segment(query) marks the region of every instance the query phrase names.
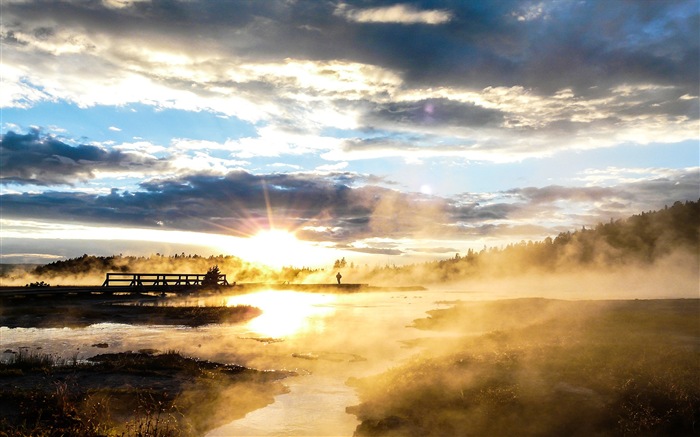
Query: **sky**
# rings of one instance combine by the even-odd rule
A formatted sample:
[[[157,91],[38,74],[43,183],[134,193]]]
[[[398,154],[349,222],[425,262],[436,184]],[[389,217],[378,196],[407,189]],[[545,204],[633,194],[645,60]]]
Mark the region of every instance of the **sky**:
[[[405,1],[276,0],[256,1],[144,0],[0,0],[1,33],[0,143],[0,263],[45,262],[84,254],[222,253],[294,266],[321,266],[341,257],[360,263],[401,265],[545,237],[700,197],[700,4],[695,0]]]

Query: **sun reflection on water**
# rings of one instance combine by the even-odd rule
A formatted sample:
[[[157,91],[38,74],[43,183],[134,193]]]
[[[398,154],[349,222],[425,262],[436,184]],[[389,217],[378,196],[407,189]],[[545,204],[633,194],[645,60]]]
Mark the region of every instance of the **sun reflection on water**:
[[[244,305],[250,305],[261,309],[263,313],[249,322],[246,326],[249,330],[261,336],[275,338],[292,336],[306,332],[321,333],[325,328],[325,318],[335,313],[335,308],[327,304],[335,302],[335,296],[331,295],[278,290],[267,290],[228,298],[227,306]]]

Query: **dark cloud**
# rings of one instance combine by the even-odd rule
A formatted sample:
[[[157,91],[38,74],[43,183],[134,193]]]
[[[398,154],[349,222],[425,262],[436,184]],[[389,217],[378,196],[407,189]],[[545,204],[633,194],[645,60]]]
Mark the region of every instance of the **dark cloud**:
[[[695,0],[577,2],[513,0],[492,2],[432,1],[402,2],[409,11],[443,11],[449,19],[430,25],[354,20],[361,11],[397,4],[383,1],[191,1],[161,0],[132,2],[125,7],[110,7],[110,2],[74,0],[36,4],[20,2],[4,5],[4,58],[9,65],[32,65],[32,93],[12,95],[14,105],[30,106],[34,99],[75,99],[79,105],[120,104],[142,99],[150,104],[220,112],[257,122],[262,120],[279,131],[316,135],[318,126],[334,128],[332,121],[322,115],[334,110],[355,120],[359,130],[386,129],[391,134],[413,134],[399,142],[384,141],[379,147],[396,156],[408,147],[480,160],[540,156],[560,149],[588,147],[592,141],[603,147],[639,140],[638,130],[650,125],[649,116],[657,116],[655,132],[645,136],[648,142],[683,141],[695,135],[692,121],[700,118],[697,95],[700,78],[700,9]],[[188,99],[169,99],[158,93],[107,98],[109,86],[135,74]],[[56,82],[56,70],[76,79],[44,95],[41,81]],[[306,79],[287,62],[301,62],[321,80]],[[99,91],[85,96],[76,85],[84,77]],[[422,142],[425,133],[443,137],[444,141]],[[329,154],[335,160],[355,159],[339,153]],[[243,105],[221,103],[235,96]],[[256,110],[241,110],[247,103]],[[355,151],[361,144],[346,144]]]
[[[501,220],[506,219],[522,208],[522,204],[506,203],[491,203],[483,205],[475,203],[471,204],[458,204],[453,207],[453,219],[460,222],[480,222],[488,220]]]
[[[484,108],[471,103],[463,103],[446,99],[427,99],[417,101],[380,104],[375,108],[364,115],[363,122],[368,126],[384,125],[388,123],[413,127],[418,126],[454,127],[493,127],[500,126],[504,119],[504,115],[500,111]]]
[[[518,215],[524,211],[537,211],[541,214],[544,208],[548,208],[553,212],[561,207],[553,206],[562,201],[575,202],[586,206],[587,214],[583,216],[593,221],[613,217],[621,217],[651,209],[660,209],[678,200],[697,200],[700,196],[700,171],[697,167],[684,170],[672,171],[668,176],[641,180],[617,185],[610,187],[572,187],[554,186],[517,188],[503,192],[508,196],[519,201],[515,204],[518,211],[514,211],[510,216]]]
[[[586,202],[597,201],[607,198],[616,196],[620,194],[619,189],[599,187],[574,187],[552,186],[539,188],[533,187],[519,188],[506,191],[507,194],[514,195],[524,198],[533,203],[551,203],[560,200],[566,200]]]
[[[353,189],[334,181],[332,177],[318,177],[311,175],[297,175],[277,174],[259,176],[238,170],[223,177],[203,174],[191,175],[182,178],[160,179],[144,182],[138,192],[121,192],[113,189],[109,195],[97,195],[81,193],[37,193],[7,194],[2,196],[4,217],[28,217],[86,223],[97,223],[127,226],[140,226],[225,233],[244,235],[254,233],[273,219],[274,225],[296,228],[309,224],[321,226],[342,224],[347,233],[354,235],[364,232],[377,199],[377,190]]]
[[[71,146],[53,137],[43,136],[36,130],[24,135],[10,131],[0,137],[0,164],[2,171],[0,178],[0,183],[30,184],[41,185],[72,184],[94,178],[96,171],[107,172],[144,171],[167,168],[167,161],[131,153],[114,150],[109,151],[97,146],[87,145]]]
[[[233,1],[156,1],[136,2],[125,8],[110,8],[99,2],[45,2],[40,9],[30,2],[4,5],[8,36],[21,29],[48,39],[54,37],[54,29],[48,24],[108,34],[117,40],[128,35],[193,52],[204,50],[260,61],[290,58],[317,60],[343,59],[382,66],[402,73],[406,80],[416,85],[441,86],[461,85],[475,88],[522,85],[550,93],[562,88],[572,88],[584,94],[593,86],[610,87],[625,83],[678,85],[690,91],[697,91],[699,42],[697,37],[699,8],[694,0],[674,1],[539,2],[524,1],[468,2],[456,0],[440,2],[438,9],[432,1],[405,2],[417,10],[445,10],[452,18],[443,24],[431,26],[411,26],[388,23],[360,23],[347,20],[336,12],[339,2]],[[348,9],[363,9],[369,5],[360,0],[344,2]],[[392,3],[379,1],[370,3],[372,8]]]
[[[404,193],[369,185],[355,187],[338,181],[352,182],[351,175],[280,174],[256,175],[242,171],[235,171],[223,176],[200,174],[144,182],[138,192],[113,190],[107,195],[61,192],[6,194],[0,196],[4,218],[32,219],[115,226],[134,226],[162,229],[200,231],[244,236],[254,234],[270,225],[299,230],[297,237],[313,241],[329,241],[364,253],[402,254],[403,248],[387,245],[356,248],[351,243],[367,238],[467,238],[489,236],[545,235],[558,232],[564,228],[539,224],[540,218],[568,214],[576,223],[591,224],[653,208],[660,209],[676,200],[697,200],[700,177],[696,168],[667,177],[605,188],[571,188],[556,186],[514,189],[500,194],[505,201],[496,199],[479,203],[465,203],[460,198],[446,199]],[[580,213],[567,213],[570,209],[558,205],[562,201],[574,202],[580,206]]]
[[[4,217],[9,218],[28,218],[123,226],[133,226],[200,231],[239,235],[250,235],[270,225],[299,230],[298,236],[303,239],[345,243],[368,237],[401,238],[425,234],[433,236],[447,235],[454,232],[450,224],[455,220],[462,220],[465,213],[458,208],[451,207],[445,199],[423,197],[369,185],[351,187],[352,177],[345,173],[319,176],[312,174],[280,174],[256,175],[242,171],[233,171],[224,176],[199,174],[163,179],[155,179],[141,184],[141,189],[134,192],[114,190],[108,195],[59,192],[8,194],[1,196]],[[493,208],[486,206],[482,214]],[[473,220],[479,214],[472,213]]]

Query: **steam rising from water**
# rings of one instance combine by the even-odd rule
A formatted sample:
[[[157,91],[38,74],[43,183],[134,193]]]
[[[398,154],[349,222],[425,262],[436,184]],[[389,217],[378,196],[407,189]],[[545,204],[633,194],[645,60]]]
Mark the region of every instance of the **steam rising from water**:
[[[515,275],[482,275],[458,282],[432,286],[428,292],[383,292],[340,294],[305,293],[279,290],[215,297],[209,304],[252,305],[264,310],[262,315],[244,324],[234,325],[213,325],[197,328],[153,326],[138,327],[115,324],[100,324],[77,330],[62,329],[44,330],[0,328],[3,348],[16,349],[22,346],[42,347],[44,352],[62,355],[69,358],[76,353],[80,359],[99,353],[92,345],[107,342],[109,352],[144,349],[175,350],[187,355],[261,369],[284,369],[297,371],[300,375],[284,382],[290,387],[290,393],[277,397],[276,403],[250,414],[243,420],[228,416],[226,411],[209,412],[214,417],[231,419],[231,423],[212,431],[211,436],[234,435],[326,435],[330,434],[351,435],[357,423],[353,416],[344,413],[344,408],[358,402],[352,389],[345,384],[348,379],[372,375],[400,365],[420,350],[421,338],[450,347],[446,338],[470,333],[420,331],[409,327],[415,319],[424,318],[427,311],[444,307],[440,302],[491,300],[518,297],[540,297],[571,300],[602,299],[698,298],[698,256],[678,250],[653,264],[618,266],[614,268],[586,269],[570,268],[562,273],[533,272]],[[402,277],[403,272],[390,269],[380,271],[344,270],[343,275],[347,281],[393,284],[417,283],[421,277],[426,283],[440,275],[423,266]],[[318,428],[310,428],[309,412],[326,412],[325,417],[334,417],[332,424],[318,422]],[[239,402],[243,399],[239,393],[220,393]],[[431,351],[445,352],[434,346]]]

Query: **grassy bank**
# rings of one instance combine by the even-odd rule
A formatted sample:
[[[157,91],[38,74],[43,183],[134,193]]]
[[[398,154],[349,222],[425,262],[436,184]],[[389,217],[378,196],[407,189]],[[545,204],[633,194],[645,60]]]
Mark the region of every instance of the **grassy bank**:
[[[0,365],[0,436],[55,436],[59,435],[82,436],[196,436],[272,402],[274,396],[285,391],[279,380],[291,374],[289,372],[259,371],[235,365],[217,363],[184,357],[174,352],[160,354],[142,353],[124,353],[99,355],[91,358],[89,363],[58,361],[49,356],[24,352],[16,355],[14,360]]]
[[[436,338],[418,343],[424,348],[412,361],[374,377],[350,382],[358,387],[362,403],[350,409],[362,422],[355,433],[360,436],[421,436],[472,435],[476,436],[537,435],[599,436],[614,435],[700,435],[700,300],[621,301],[613,302],[573,302],[539,299],[519,299],[506,301],[457,304],[449,309],[433,311],[428,318],[415,321],[416,328],[435,331]],[[439,337],[441,330],[462,333],[457,337]]]
[[[60,298],[27,299],[5,302],[0,308],[0,326],[13,327],[82,327],[97,323],[109,322],[139,325],[175,325],[198,326],[217,323],[239,323],[256,317],[262,313],[258,308],[247,306],[168,306],[166,300],[158,301],[161,305],[154,305],[154,298],[149,299],[146,305],[141,305],[142,299],[121,297],[117,298],[73,297],[58,297]]]

